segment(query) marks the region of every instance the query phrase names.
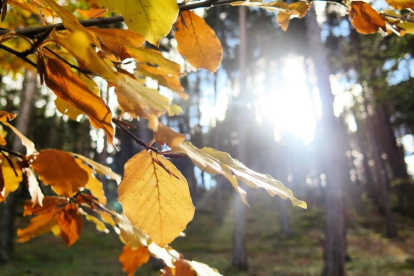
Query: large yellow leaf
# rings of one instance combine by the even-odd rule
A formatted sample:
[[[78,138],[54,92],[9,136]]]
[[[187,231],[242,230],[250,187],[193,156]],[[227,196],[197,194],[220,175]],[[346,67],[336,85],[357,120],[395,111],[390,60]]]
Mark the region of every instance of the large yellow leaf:
[[[158,46],[161,39],[169,33],[177,17],[179,9],[176,0],[122,0],[124,1],[116,0],[98,0],[107,8],[117,10],[124,17],[126,25],[132,30],[138,32],[145,37],[147,41],[156,46]]]
[[[136,249],[132,249],[129,245],[125,245],[122,252],[119,257],[119,260],[122,265],[123,272],[124,271],[130,276],[134,275],[135,271],[141,266],[149,261],[150,255],[150,253],[147,247],[143,247]]]
[[[143,151],[130,159],[125,165],[125,171],[123,180],[119,186],[118,195],[118,201],[122,204],[124,212],[133,225],[141,229],[150,236],[154,242],[161,246],[165,246],[174,240],[186,227],[186,225],[193,219],[195,209],[192,202],[187,181],[171,162],[151,152]]]
[[[349,14],[350,20],[352,24],[359,33],[364,34],[372,34],[377,32],[380,28],[385,30],[386,25],[385,21],[376,10],[373,9],[368,3],[361,1],[352,1],[351,4]]]
[[[414,9],[414,1],[412,0],[386,0],[387,3],[394,8],[398,10],[406,9],[411,8],[409,9]]]
[[[107,135],[109,143],[112,143],[113,139],[114,131],[112,124],[112,114],[110,109],[101,98],[89,90],[87,86],[76,74],[72,72],[68,66],[58,59],[49,58],[46,65],[44,64],[42,59],[38,59],[39,67],[45,69],[44,79],[48,87],[59,97],[73,106],[87,114],[92,125],[96,128],[103,129]]]
[[[73,156],[80,159],[81,160],[91,166],[92,166],[95,171],[99,174],[108,176],[110,178],[119,182],[121,181],[121,176],[118,174],[112,171],[112,169],[108,167],[94,161],[82,155],[75,153],[69,153]]]
[[[9,193],[13,192],[17,190],[21,181],[23,180],[22,173],[21,169],[17,163],[13,158],[7,158],[2,155],[0,155],[0,164],[1,174],[3,178],[3,184],[0,191],[0,197],[4,199],[6,199]]]
[[[78,165],[73,157],[69,154],[60,150],[46,149],[47,150],[42,150],[32,164],[33,169],[37,172],[41,181],[47,185],[51,185],[53,189],[57,194],[70,198],[74,196],[79,190],[87,184],[89,178],[87,172]]]
[[[209,26],[206,23],[201,17],[190,11],[183,11],[176,23],[175,37],[178,43],[177,49],[181,55],[183,55],[191,65],[198,69],[203,68],[210,70],[211,72],[215,72],[219,66],[223,57],[223,51],[222,46],[213,29]]]
[[[237,180],[241,180],[248,186],[256,189],[263,188],[272,196],[277,195],[284,199],[289,198],[294,206],[298,206],[302,208],[307,208],[306,203],[295,198],[291,190],[285,187],[282,182],[276,180],[271,176],[258,173],[248,168],[238,160],[234,159],[227,153],[216,150],[212,148],[206,148],[200,149],[194,146],[190,142],[186,142],[179,145],[176,149],[187,154],[194,164],[202,170],[211,174],[220,174],[227,178],[238,191],[243,193],[245,191],[237,189],[238,185]]]

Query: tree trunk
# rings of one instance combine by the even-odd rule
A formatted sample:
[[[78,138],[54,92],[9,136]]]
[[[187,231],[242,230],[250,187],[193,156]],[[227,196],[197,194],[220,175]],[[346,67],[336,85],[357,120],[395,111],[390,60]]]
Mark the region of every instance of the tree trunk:
[[[346,236],[342,189],[348,182],[349,177],[343,171],[338,164],[343,164],[346,157],[341,144],[341,130],[333,111],[333,104],[334,98],[331,90],[329,78],[330,74],[325,48],[321,39],[321,33],[320,28],[316,20],[316,13],[312,8],[305,17],[307,28],[307,33],[309,44],[309,48],[314,62],[318,85],[320,93],[322,112],[322,133],[325,145],[322,149],[324,158],[324,167],[326,170],[327,179],[326,194],[326,235],[324,251],[325,261],[322,275],[331,276],[340,276],[345,275]]]
[[[237,191],[234,194],[235,198],[234,202],[235,216],[235,223],[233,237],[233,244],[232,265],[239,270],[248,270],[248,264],[244,237],[245,231],[245,211],[246,207]],[[244,102],[243,100],[246,96],[246,81],[246,56],[247,52],[246,45],[246,7],[240,7],[239,12],[240,54],[239,58],[240,66],[240,77],[239,75],[240,90],[239,99],[240,103]],[[235,119],[238,117],[237,130],[239,143],[237,149],[237,155],[239,160],[246,163],[246,144],[245,129],[242,125],[245,123],[243,114],[245,114],[245,107],[240,104],[236,107]]]
[[[18,195],[18,191],[10,194],[9,195],[3,204],[1,211],[0,226],[0,262],[6,262],[10,261],[9,253],[14,249],[14,240],[15,234],[14,223],[15,215],[14,211]],[[19,110],[19,114],[16,120],[16,128],[25,135],[27,135],[32,116],[31,116],[34,98],[35,98],[36,86],[36,73],[30,71],[26,71],[21,96],[21,100]],[[12,147],[13,150],[19,152],[23,152],[23,147],[19,137],[14,136]]]

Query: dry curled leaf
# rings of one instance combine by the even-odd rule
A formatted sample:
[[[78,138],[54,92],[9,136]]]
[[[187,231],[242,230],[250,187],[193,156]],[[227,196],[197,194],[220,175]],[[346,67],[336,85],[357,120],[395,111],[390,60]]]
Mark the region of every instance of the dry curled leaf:
[[[375,33],[380,29],[385,30],[386,24],[385,20],[381,17],[379,13],[371,7],[368,3],[361,1],[352,1],[351,4],[349,14],[350,20],[352,24],[359,33],[364,34],[371,34]]]
[[[69,204],[65,206],[57,219],[57,224],[59,225],[61,232],[61,237],[68,247],[72,245],[80,238],[83,223],[82,218],[78,210],[78,207],[74,204]]]

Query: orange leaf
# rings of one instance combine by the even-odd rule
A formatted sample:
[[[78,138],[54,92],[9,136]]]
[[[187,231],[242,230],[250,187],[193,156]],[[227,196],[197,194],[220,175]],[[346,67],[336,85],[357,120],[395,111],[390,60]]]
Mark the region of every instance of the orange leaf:
[[[119,257],[119,260],[122,265],[123,271],[127,273],[128,275],[129,276],[133,275],[137,269],[138,268],[144,264],[147,263],[150,257],[150,253],[147,248],[148,247],[142,247],[138,249],[134,250],[129,246],[125,245],[122,252]]]
[[[103,129],[107,135],[109,143],[113,142],[114,129],[111,123],[112,121],[112,114],[110,109],[100,97],[91,92],[87,86],[82,80],[82,79],[70,70],[70,68],[61,61],[50,57],[45,65],[43,59],[39,58],[40,68],[45,68],[45,72],[44,79],[48,87],[53,90],[56,95],[73,106],[87,114],[93,127]]]
[[[384,29],[386,25],[385,21],[376,10],[375,10],[367,3],[360,1],[352,1],[350,10],[349,14],[350,20],[352,24],[360,34],[372,34],[377,32],[379,28]]]
[[[68,202],[69,201],[65,198],[57,196],[47,196],[43,198],[42,205],[38,203],[34,204],[30,201],[29,200],[25,202],[23,216],[36,215],[38,215],[48,213],[56,209],[60,206],[65,206]]]
[[[5,122],[13,120],[17,115],[15,114],[0,110],[0,122]]]
[[[174,263],[175,269],[175,273],[172,272],[171,268],[167,266],[163,269],[165,271],[162,271],[161,276],[196,276],[196,272],[192,269],[188,261],[184,259],[180,259],[175,262]]]
[[[65,205],[65,207],[58,217],[57,222],[61,230],[61,235],[64,242],[65,242],[68,247],[72,245],[80,238],[83,223],[82,218],[80,214],[76,205],[72,204]]]
[[[69,154],[60,150],[46,149],[47,150],[42,150],[32,164],[33,169],[38,173],[39,179],[47,185],[51,185],[53,189],[57,194],[70,198],[74,196],[79,190],[87,184],[89,178],[87,172],[78,165],[73,157]]]
[[[387,3],[394,8],[398,10],[406,9],[410,8],[410,9],[414,10],[414,1],[412,0],[386,0]]]
[[[83,16],[87,18],[97,18],[104,17],[108,9],[102,8],[97,9],[93,8],[92,8],[88,10],[75,9],[77,10],[74,10]]]
[[[87,28],[94,33],[100,40],[103,47],[109,49],[113,53],[120,56],[123,50],[122,47],[128,47],[137,48],[143,45],[146,39],[141,35],[132,31],[123,29],[105,29],[94,27]]]
[[[76,161],[81,168],[85,170],[88,174],[89,178],[88,182],[85,186],[85,188],[89,190],[93,196],[99,200],[99,201],[105,205],[106,205],[107,201],[103,188],[103,184],[93,175],[93,172],[91,168],[83,163],[80,159],[76,159]]]
[[[49,232],[56,224],[56,220],[59,215],[62,211],[62,209],[54,209],[46,213],[42,213],[35,217],[31,219],[30,224],[25,228],[17,230],[17,234],[18,238],[17,241],[22,243],[27,241],[36,236]]]
[[[223,57],[223,51],[222,46],[213,29],[208,25],[206,23],[203,18],[190,11],[182,12],[177,21],[176,26],[175,37],[178,43],[177,49],[180,54],[187,58],[188,62],[197,69],[204,68],[214,73],[218,68]]]

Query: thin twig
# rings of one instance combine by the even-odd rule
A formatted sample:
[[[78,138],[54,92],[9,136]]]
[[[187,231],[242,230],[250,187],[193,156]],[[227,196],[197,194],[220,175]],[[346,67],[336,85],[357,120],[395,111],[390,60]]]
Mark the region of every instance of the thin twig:
[[[66,60],[49,48],[48,47],[44,47],[44,48],[55,56],[59,59],[65,63],[70,67],[77,70],[77,71],[86,75],[90,75],[94,73],[88,70],[83,69],[77,66],[72,64]]]
[[[0,44],[0,49],[2,49],[18,57],[31,65],[36,68],[37,68],[37,65],[31,60],[25,56],[24,55],[24,54],[6,46],[2,44]]]
[[[2,146],[0,146],[0,151],[9,153],[9,154],[19,157],[23,159],[25,158],[25,155],[22,154],[11,150]]]

